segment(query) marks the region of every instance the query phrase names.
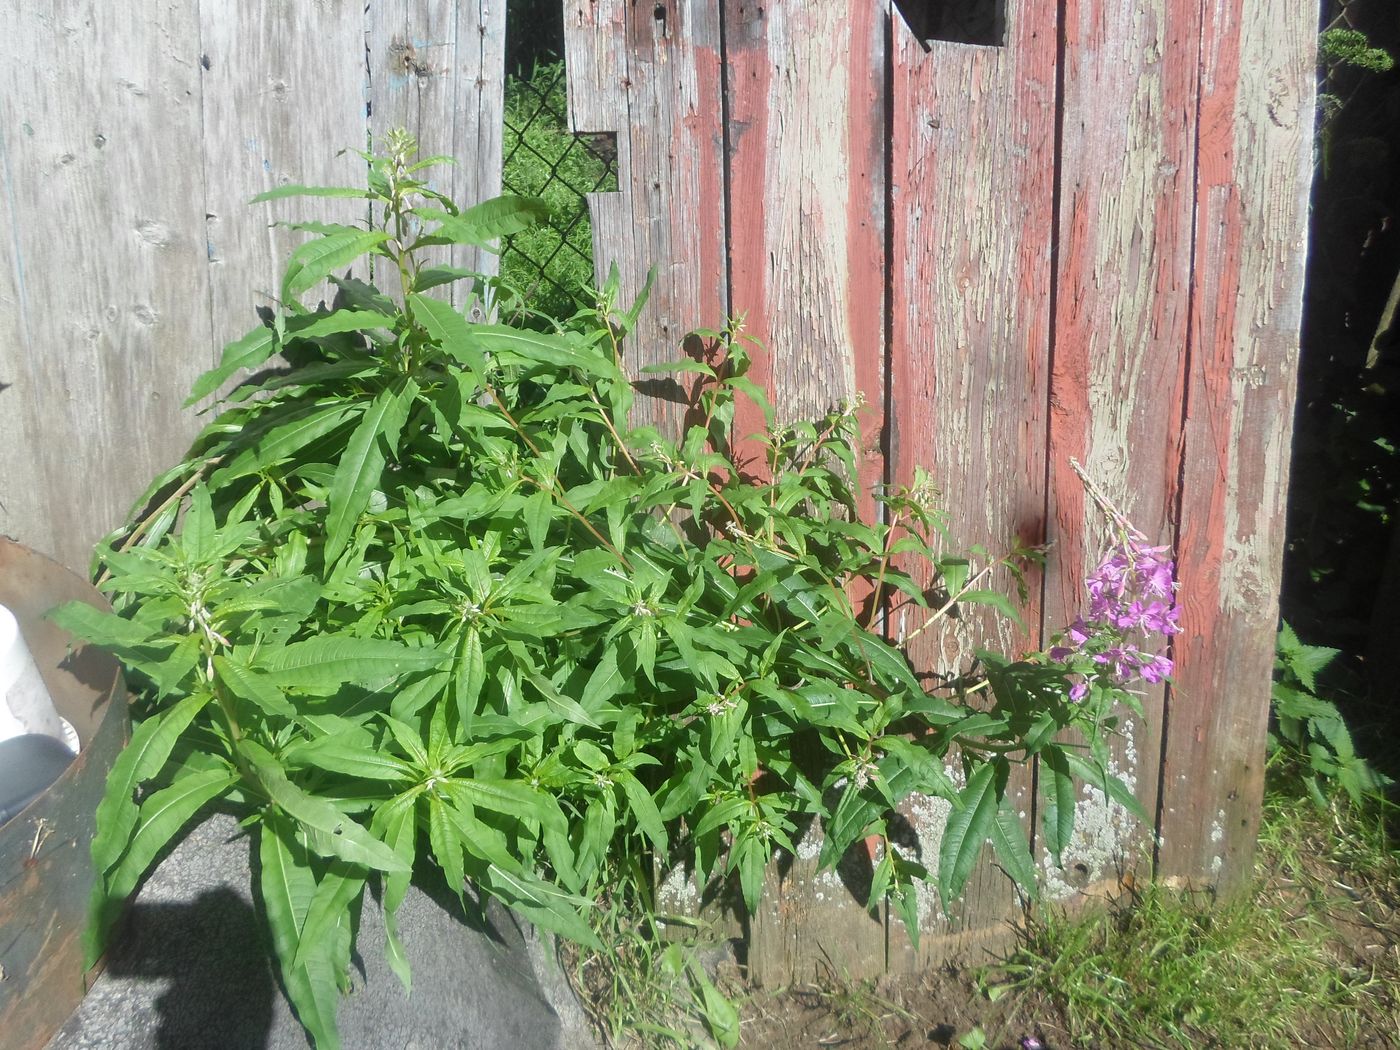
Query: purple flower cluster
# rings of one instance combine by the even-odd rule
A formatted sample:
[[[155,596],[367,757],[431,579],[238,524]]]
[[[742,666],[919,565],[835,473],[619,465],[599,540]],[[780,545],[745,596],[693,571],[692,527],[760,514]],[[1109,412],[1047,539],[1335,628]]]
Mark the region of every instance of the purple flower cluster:
[[[1065,664],[1086,655],[1100,670],[1079,676],[1070,689],[1071,699],[1080,700],[1087,695],[1091,681],[1101,676],[1117,687],[1127,687],[1136,682],[1158,683],[1171,674],[1173,665],[1157,641],[1178,633],[1180,610],[1175,601],[1174,563],[1166,556],[1169,548],[1148,546],[1142,535],[1127,531],[1101,561],[1086,583],[1090,599],[1086,613],[1069,626],[1049,653],[1051,659]]]

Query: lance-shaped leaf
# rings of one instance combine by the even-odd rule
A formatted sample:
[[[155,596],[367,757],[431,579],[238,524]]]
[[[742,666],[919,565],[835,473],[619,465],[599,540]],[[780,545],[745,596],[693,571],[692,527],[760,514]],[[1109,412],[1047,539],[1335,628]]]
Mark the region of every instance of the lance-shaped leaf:
[[[242,450],[231,463],[212,474],[209,481],[211,487],[217,489],[238,478],[257,473],[290,457],[310,444],[340,427],[351,414],[355,406],[338,401],[313,406],[304,413],[257,436],[256,443]]]
[[[69,633],[119,653],[149,643],[156,634],[156,628],[93,607],[84,602],[70,601],[49,612],[48,618]]]
[[[130,896],[159,853],[204,805],[222,793],[237,780],[237,774],[223,766],[182,777],[169,786],[155,792],[141,804],[136,830],[120,860],[107,879],[107,900],[119,903]],[[104,937],[114,915],[110,909],[104,909],[99,926],[99,937]]]
[[[355,228],[346,228],[303,243],[292,253],[282,282],[281,297],[286,302],[310,288],[333,271],[344,266],[389,240],[389,233],[382,231],[366,231]]]
[[[309,794],[290,782],[269,753],[258,744],[245,739],[239,742],[238,747],[254,768],[261,785],[269,798],[286,813],[308,827],[322,833],[317,840],[329,853],[351,863],[387,872],[404,871],[404,863],[395,853],[352,818],[327,801]]]
[[[416,790],[398,796],[378,808],[370,827],[405,863],[406,871],[384,874],[382,907],[386,936],[386,960],[403,985],[406,992],[411,992],[411,970],[398,935],[396,913],[406,894],[411,878],[411,870],[415,860],[417,839],[416,806],[418,795]]]
[[[431,669],[444,662],[444,653],[432,648],[414,647],[384,639],[361,639],[346,635],[322,634],[260,656],[256,668],[264,672],[279,686],[301,688],[316,691],[333,691],[345,683],[376,685],[408,672]]]
[[[327,953],[312,966],[295,964],[301,942],[302,929],[316,892],[316,884],[304,845],[299,841],[295,824],[275,809],[264,814],[259,846],[260,874],[259,887],[275,953],[282,973],[284,986],[301,1022],[312,1035],[318,1050],[339,1046],[336,1024],[337,992]]]
[[[1034,897],[1037,893],[1036,870],[1026,833],[1009,800],[1002,797],[991,831],[992,845],[1004,869],[1027,896]]]
[[[438,222],[440,226],[418,242],[425,244],[455,243],[477,247],[488,247],[499,238],[520,232],[548,218],[550,209],[542,199],[515,195],[502,195],[478,204],[455,216],[439,209],[425,208],[415,209],[415,214],[421,218]]]
[[[363,414],[338,465],[327,496],[327,532],[324,557],[327,564],[333,563],[348,543],[356,524],[381,480],[387,456],[397,452],[399,435],[418,389],[416,383],[409,379],[400,389],[386,388],[379,393]]]
[[[259,326],[224,347],[219,364],[214,368],[204,373],[196,380],[184,405],[188,407],[210,395],[235,373],[243,369],[255,368],[269,359],[278,348],[276,333],[269,327]]]
[[[410,294],[409,301],[414,319],[444,352],[466,368],[479,380],[485,369],[485,360],[481,348],[472,340],[471,331],[464,317],[449,303],[420,294]]]
[[[179,702],[167,712],[150,717],[136,728],[128,745],[118,756],[108,776],[106,791],[96,810],[96,831],[91,848],[95,868],[100,875],[116,864],[137,821],[138,810],[134,800],[135,791],[140,784],[156,775],[165,766],[176,743],[197,714],[212,699],[209,693],[197,693]]]
[[[213,657],[213,664],[219,679],[234,697],[252,704],[266,715],[290,719],[297,718],[297,710],[285,698],[281,691],[265,676],[254,671],[239,659],[218,654]]]
[[[256,195],[250,199],[249,204],[301,196],[339,198],[369,198],[378,199],[379,195],[365,188],[310,186],[295,184],[287,184]]]
[[[962,891],[980,854],[984,842],[989,836],[998,811],[998,765],[990,762],[977,768],[958,797],[958,803],[949,814],[940,848],[938,879],[939,891],[945,912],[950,911],[953,902]]]
[[[1045,748],[1041,754],[1039,773],[1047,801],[1044,811],[1043,824],[1046,846],[1057,866],[1062,865],[1062,853],[1069,843],[1074,829],[1076,789],[1063,751],[1057,744]]]

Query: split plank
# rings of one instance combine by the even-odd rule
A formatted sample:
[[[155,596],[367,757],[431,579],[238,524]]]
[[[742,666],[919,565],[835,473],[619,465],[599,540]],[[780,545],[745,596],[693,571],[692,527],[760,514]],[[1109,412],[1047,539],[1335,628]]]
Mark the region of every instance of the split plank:
[[[1176,489],[1187,338],[1193,214],[1195,118],[1200,25],[1197,4],[1155,0],[1072,0],[1066,5],[1060,167],[1059,251],[1048,457],[1049,537],[1054,544],[1045,579],[1045,641],[1079,616],[1087,600],[1084,583],[1113,537],[1109,523],[1088,497],[1070,465],[1075,459],[1153,545],[1171,545],[1175,537]],[[1058,901],[1114,884],[1125,869],[1148,870],[1152,860],[1153,833],[1097,790],[1085,787],[1077,807],[1075,835],[1058,869],[1042,848],[1038,856],[1047,894]],[[1148,814],[1156,813],[1165,690],[1161,685],[1143,690],[1144,719],[1123,708],[1123,735],[1112,741],[1112,770],[1131,786]],[[1114,119],[1104,120],[1104,99],[1113,99]]]
[[[1177,669],[1167,728],[1159,875],[1186,881],[1211,883],[1227,891],[1248,885],[1262,801],[1266,733],[1282,553],[1303,284],[1314,109],[1315,9],[1303,0],[1211,0],[1204,7],[1195,269],[1181,495],[1180,571],[1183,632],[1177,639]]]
[[[193,378],[211,364],[198,163],[200,131],[199,34],[191,5],[149,5],[127,0],[98,4],[60,3],[26,6],[11,12],[6,25],[8,62],[0,63],[0,91],[7,119],[0,135],[0,437],[7,451],[0,483],[0,530],[85,574],[94,542],[121,523],[149,478],[181,456],[195,427],[179,408]]]
[[[859,414],[866,448],[860,482],[867,514],[874,509],[872,494],[883,479],[884,377],[885,105],[887,17],[878,4],[839,5],[742,0],[725,6],[725,53],[728,90],[728,176],[732,211],[728,229],[733,313],[745,318],[745,330],[767,349],[756,357],[752,378],[767,389],[780,421],[814,420],[862,395],[867,407]],[[877,975],[885,971],[885,908],[866,913],[871,860],[864,846],[856,847],[835,872],[816,874],[819,833],[813,829],[798,856],[771,867],[764,906],[752,921],[748,961],[751,978],[770,986],[813,980],[823,959],[833,960],[852,979]],[[742,404],[733,424],[737,447],[744,456],[744,437],[763,429],[762,413]],[[760,475],[765,465],[749,461],[744,468]]]
[[[1051,12],[1019,0],[1007,0],[1005,46],[990,47],[917,40],[902,18],[894,18],[891,186],[891,477],[896,484],[912,484],[917,467],[926,469],[940,492],[955,547],[1005,552],[1016,539],[1032,545],[1044,540],[1045,434],[1047,409],[1050,265],[1055,134],[1056,22]],[[948,921],[930,889],[920,901],[926,921],[917,952],[897,925],[889,930],[890,968],[919,970],[943,958],[985,945],[1018,909],[1014,886],[985,853]],[[1015,653],[1038,646],[1039,582],[1033,575],[1024,633],[980,609],[967,609],[936,638],[933,630],[912,644],[910,655],[922,669],[951,673],[979,646]],[[938,800],[915,797],[905,809],[927,867],[936,868],[943,823]],[[1007,792],[1023,820],[1032,818],[1030,771],[1014,770]],[[912,610],[890,626],[896,639],[918,628],[919,622]],[[984,584],[1014,594],[1011,582],[1002,576]]]

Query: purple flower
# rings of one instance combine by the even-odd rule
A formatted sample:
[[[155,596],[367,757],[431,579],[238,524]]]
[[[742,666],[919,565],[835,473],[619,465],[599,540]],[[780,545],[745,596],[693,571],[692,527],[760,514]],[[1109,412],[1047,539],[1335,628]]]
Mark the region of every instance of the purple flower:
[[[1074,620],[1048,651],[1050,660],[1071,665],[1079,657],[1087,656],[1115,686],[1126,687],[1140,680],[1154,685],[1170,675],[1173,663],[1153,642],[1180,633],[1180,611],[1175,602],[1174,564],[1166,546],[1151,546],[1119,518],[1127,533],[1107,552],[1085,582],[1089,599],[1085,615]],[[1088,694],[1087,680],[1072,681],[1070,699],[1079,700]]]
[[[1043,1042],[1034,1036],[1025,1036],[1020,1041],[1021,1050],[1045,1050],[1045,1046]]]

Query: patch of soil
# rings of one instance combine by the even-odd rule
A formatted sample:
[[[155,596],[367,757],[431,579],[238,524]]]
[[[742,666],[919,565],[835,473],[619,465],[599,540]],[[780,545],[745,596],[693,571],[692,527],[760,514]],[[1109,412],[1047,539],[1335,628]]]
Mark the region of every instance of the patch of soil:
[[[985,1050],[1020,1050],[1024,1037],[1034,1037],[1047,1047],[1067,1047],[1065,1019],[1057,1006],[1037,994],[1013,993],[992,1001],[982,992],[975,969],[946,965],[924,974],[891,975],[872,982],[846,982],[830,972],[823,981],[774,993],[755,993],[744,1004],[740,1046],[757,1050],[807,1050],[830,1047],[845,1050],[886,1050],[890,1048],[959,1047],[958,1040],[979,1028],[986,1036]]]

